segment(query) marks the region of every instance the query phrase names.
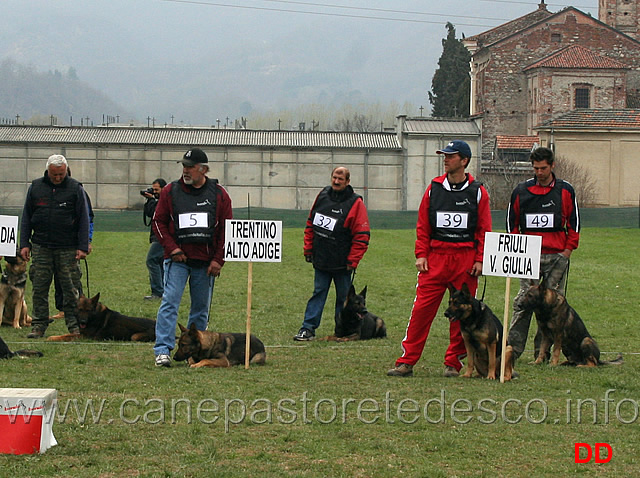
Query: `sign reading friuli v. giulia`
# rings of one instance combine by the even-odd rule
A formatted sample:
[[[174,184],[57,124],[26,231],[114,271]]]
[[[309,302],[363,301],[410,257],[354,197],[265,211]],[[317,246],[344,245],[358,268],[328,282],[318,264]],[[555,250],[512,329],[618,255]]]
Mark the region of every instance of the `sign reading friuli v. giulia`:
[[[487,232],[485,236],[483,267],[483,275],[530,279],[538,279],[540,272],[540,258],[542,237],[533,235],[500,233]]]

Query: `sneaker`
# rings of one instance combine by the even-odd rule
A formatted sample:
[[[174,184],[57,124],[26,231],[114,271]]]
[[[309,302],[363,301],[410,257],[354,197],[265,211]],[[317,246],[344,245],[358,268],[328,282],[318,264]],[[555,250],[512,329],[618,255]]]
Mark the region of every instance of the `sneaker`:
[[[170,367],[171,365],[171,359],[169,355],[167,354],[160,354],[155,357],[155,365],[158,367]]]
[[[61,319],[65,317],[65,315],[64,311],[59,311],[58,313],[48,318],[53,319]]]
[[[80,335],[80,329],[77,327],[69,329],[69,333],[71,334]]]
[[[454,367],[450,366],[445,366],[443,376],[448,378],[453,377],[457,377],[459,376],[459,372]]]
[[[41,328],[37,327],[33,327],[31,332],[27,335],[27,338],[40,338],[44,337],[46,329]]]
[[[394,368],[388,371],[387,374],[389,376],[399,376],[401,377],[412,376],[413,372],[413,365],[408,364],[404,363],[401,363]]]
[[[161,300],[162,298],[161,296],[153,295],[147,295],[149,296],[144,296],[144,300],[150,301]]]
[[[293,338],[294,341],[310,341],[314,339],[315,337],[312,332],[308,329],[304,328],[301,328],[300,330]]]

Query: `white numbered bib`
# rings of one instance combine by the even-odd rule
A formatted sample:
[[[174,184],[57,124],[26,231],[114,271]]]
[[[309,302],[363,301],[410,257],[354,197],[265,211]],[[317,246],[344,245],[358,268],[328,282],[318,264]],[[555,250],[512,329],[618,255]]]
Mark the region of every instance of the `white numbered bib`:
[[[208,213],[204,212],[199,212],[197,213],[193,212],[191,213],[187,213],[179,214],[178,218],[179,220],[179,229],[196,228],[208,228]]]
[[[316,212],[313,221],[313,225],[331,231],[333,231],[336,225],[337,221],[336,219]]]
[[[539,228],[550,228],[554,227],[554,214],[539,213],[541,214],[525,214],[526,224],[526,228],[530,229]]]
[[[438,211],[436,217],[436,225],[438,228],[461,229],[467,229],[468,219],[469,213],[465,212],[456,212]]]

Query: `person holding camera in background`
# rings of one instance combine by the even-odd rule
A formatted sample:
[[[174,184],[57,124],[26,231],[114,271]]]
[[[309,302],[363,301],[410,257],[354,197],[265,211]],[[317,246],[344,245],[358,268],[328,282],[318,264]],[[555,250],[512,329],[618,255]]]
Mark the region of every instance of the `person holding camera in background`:
[[[151,227],[149,238],[150,245],[146,259],[146,264],[149,274],[151,294],[144,297],[145,300],[161,300],[164,289],[164,278],[163,258],[164,252],[162,246],[158,241]],[[166,185],[166,181],[162,178],[157,178],[152,182],[152,187],[139,192],[147,199],[144,205],[143,214],[143,221],[146,226],[151,226],[151,220],[147,224],[147,218],[153,218],[162,188]]]

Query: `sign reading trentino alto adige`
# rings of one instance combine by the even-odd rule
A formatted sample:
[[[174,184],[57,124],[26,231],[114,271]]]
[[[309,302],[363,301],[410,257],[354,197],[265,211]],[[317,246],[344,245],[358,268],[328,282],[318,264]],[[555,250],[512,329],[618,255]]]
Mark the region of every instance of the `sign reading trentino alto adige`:
[[[224,255],[225,261],[257,262],[282,262],[282,221],[239,220],[233,219],[226,219]]]
[[[539,279],[541,243],[543,239],[539,236],[520,234],[497,233],[487,232],[485,236],[483,268],[482,275],[530,279]]]

